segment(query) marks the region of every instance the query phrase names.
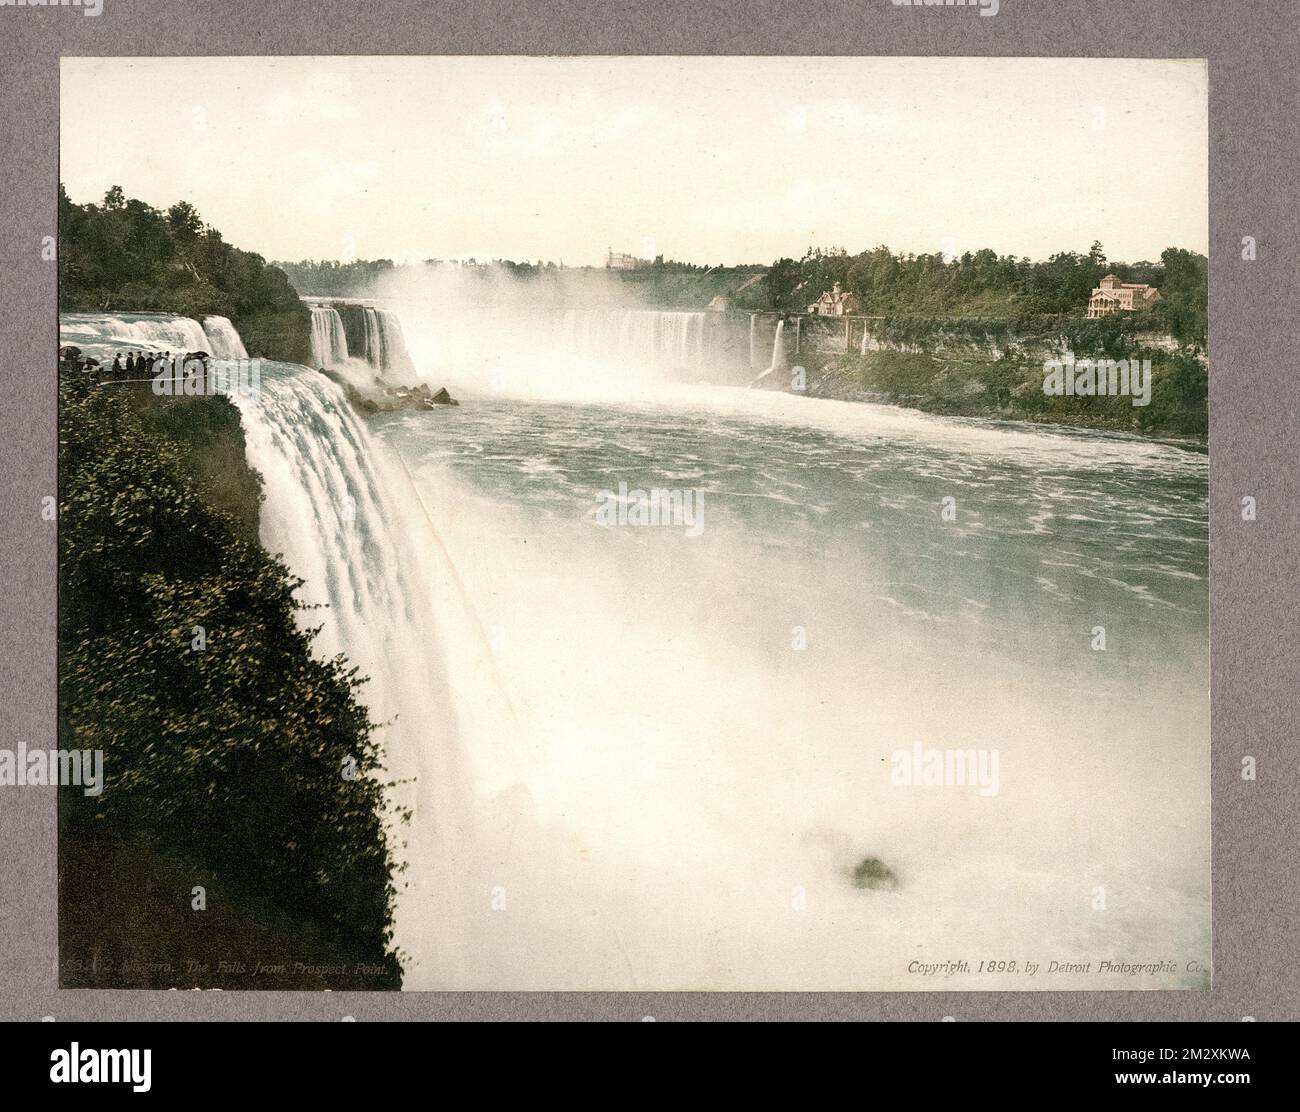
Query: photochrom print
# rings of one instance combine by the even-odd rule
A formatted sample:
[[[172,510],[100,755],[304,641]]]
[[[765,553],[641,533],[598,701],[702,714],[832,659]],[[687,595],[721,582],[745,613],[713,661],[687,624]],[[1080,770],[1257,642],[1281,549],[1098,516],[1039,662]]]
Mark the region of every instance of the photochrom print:
[[[366,56],[62,59],[59,212],[59,751],[0,754],[0,780],[59,784],[59,971],[64,987],[473,990],[1207,990],[1211,979],[1207,451],[1207,72],[1196,59]]]

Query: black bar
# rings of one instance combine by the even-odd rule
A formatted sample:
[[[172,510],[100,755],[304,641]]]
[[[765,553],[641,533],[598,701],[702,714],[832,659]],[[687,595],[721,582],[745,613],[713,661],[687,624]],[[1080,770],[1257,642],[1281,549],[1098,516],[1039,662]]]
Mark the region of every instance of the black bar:
[[[330,1099],[423,1093],[432,1101],[475,1087],[498,1098],[515,1085],[531,1088],[536,1097],[601,1093],[607,1098],[650,1097],[658,1087],[679,1099],[721,1085],[734,1100],[750,1089],[774,1099],[777,1089],[804,1089],[806,1101],[834,1090],[862,1093],[862,1099],[931,1104],[937,1095],[987,1099],[1006,1095],[1087,1097],[1131,1090],[1144,1096],[1203,1093],[1220,1102],[1233,1099],[1226,1090],[1249,1090],[1249,1097],[1292,1087],[1294,1027],[1269,1023],[664,1023],[622,1023],[439,1023],[416,1022],[162,1023],[9,1023],[4,1031],[6,1095],[96,1097],[109,1092],[190,1097],[283,1096]],[[81,1074],[76,1082],[64,1081],[75,1052]],[[126,1080],[91,1081],[100,1068]],[[137,1050],[134,1060],[96,1052]]]

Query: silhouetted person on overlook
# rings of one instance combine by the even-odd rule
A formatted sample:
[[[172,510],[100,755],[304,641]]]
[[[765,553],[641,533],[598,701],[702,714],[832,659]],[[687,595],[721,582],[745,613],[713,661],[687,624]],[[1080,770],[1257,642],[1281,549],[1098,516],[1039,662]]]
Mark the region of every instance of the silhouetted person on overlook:
[[[118,380],[123,378],[125,369],[122,363],[122,358],[119,352],[114,358],[111,369],[111,379]]]

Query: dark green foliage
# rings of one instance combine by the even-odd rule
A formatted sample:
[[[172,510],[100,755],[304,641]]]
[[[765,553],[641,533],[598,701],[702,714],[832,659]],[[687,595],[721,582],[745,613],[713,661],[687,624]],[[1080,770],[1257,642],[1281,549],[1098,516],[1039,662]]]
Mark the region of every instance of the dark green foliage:
[[[298,291],[308,295],[343,297],[375,297],[384,279],[396,269],[391,259],[361,260],[345,263],[332,260],[289,262],[277,262],[273,264],[283,272]]]
[[[1204,438],[1208,431],[1206,356],[1189,347],[1173,353],[1145,346],[1130,321],[1108,319],[1049,323],[1017,334],[1015,322],[972,322],[968,330],[959,322],[893,318],[876,324],[876,335],[901,348],[857,354],[802,353],[799,360],[810,370],[809,392],[815,396],[877,399],[946,415],[1012,418],[1172,437]],[[1061,351],[1074,351],[1077,357],[1152,360],[1151,400],[1147,406],[1133,406],[1130,396],[1049,396],[1043,392],[1044,360]]]
[[[796,296],[796,292],[804,282],[799,263],[789,258],[781,258],[774,262],[764,277],[762,285],[768,303],[763,307],[786,311],[791,311],[802,307],[797,304],[800,299]]]
[[[1152,315],[1158,326],[1186,344],[1205,351],[1208,335],[1208,287],[1207,258],[1186,250],[1171,248],[1163,252],[1160,278],[1161,300],[1154,308]]]
[[[242,438],[218,452],[214,442],[240,436],[237,412],[225,398],[191,399],[188,406],[141,421],[139,406],[151,402],[69,381],[60,383],[60,744],[104,751],[105,789],[98,798],[67,791],[61,798],[62,835],[74,841],[131,838],[152,850],[208,870],[227,888],[273,904],[312,936],[363,961],[391,962],[392,862],[383,826],[384,796],[374,727],[356,697],[362,682],[342,658],[320,663],[296,623],[295,579],[248,535],[249,479],[232,485],[224,492],[228,505],[243,503],[242,522],[210,505],[213,461],[242,455]],[[195,478],[189,449],[211,456]],[[193,648],[194,627],[204,628],[207,648]],[[355,762],[356,777],[342,775],[348,760]]]
[[[281,361],[311,366],[310,336],[311,332],[311,311],[303,304],[291,309],[259,311],[240,316],[233,320],[250,355],[255,353]]]
[[[1208,437],[1208,369],[1204,358],[1192,350],[1183,350],[1157,363],[1154,368],[1151,405],[1138,412],[1138,425],[1144,431],[1157,431],[1183,436]]]
[[[1095,319],[1063,314],[1012,317],[947,317],[891,316],[877,318],[870,322],[869,329],[876,338],[893,344],[931,348],[954,344],[981,344],[1002,349],[1031,347],[1073,352],[1079,357],[1122,359],[1133,357],[1143,350],[1145,334],[1159,330],[1153,314],[1116,315]]]
[[[60,307],[62,311],[168,312],[196,318],[214,314],[231,318],[251,355],[306,363],[311,315],[282,271],[267,265],[262,257],[226,244],[217,230],[204,224],[192,205],[180,200],[164,213],[138,200],[125,198],[119,186],[110,190],[102,204],[75,205],[59,186],[59,235]]]
[[[183,451],[189,470],[199,485],[204,502],[230,519],[242,539],[257,544],[261,495],[260,476],[246,465],[242,427],[237,409],[222,398],[178,396],[158,397],[146,384],[128,385],[113,386],[114,393],[132,405],[146,432],[158,434],[172,441]]]
[[[1016,329],[1021,322],[1053,317],[1084,322],[1089,295],[1103,276],[1113,273],[1123,281],[1156,285],[1163,299],[1138,327],[1171,334],[1183,344],[1206,346],[1207,306],[1206,259],[1192,252],[1171,248],[1162,254],[1160,263],[1140,262],[1132,264],[1107,261],[1099,242],[1086,253],[1063,251],[1042,262],[1000,255],[988,248],[945,260],[943,254],[894,254],[885,245],[853,256],[840,249],[809,248],[801,260],[780,259],[773,263],[762,285],[768,303],[754,307],[783,312],[803,312],[836,282],[857,296],[859,313],[873,317],[974,318],[985,323],[997,319]],[[1109,326],[1106,320],[1086,323]]]

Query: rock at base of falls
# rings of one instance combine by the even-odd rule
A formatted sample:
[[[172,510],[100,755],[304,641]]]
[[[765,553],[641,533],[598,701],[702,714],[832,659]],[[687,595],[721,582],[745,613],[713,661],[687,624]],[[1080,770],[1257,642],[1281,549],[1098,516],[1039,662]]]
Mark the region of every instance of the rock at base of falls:
[[[433,393],[425,383],[412,387],[387,388],[385,392],[398,403],[393,408],[431,408],[439,405],[458,406],[459,402],[453,399],[445,387]]]
[[[853,868],[851,874],[854,886],[858,888],[872,890],[897,890],[899,882],[895,871],[877,857],[870,856],[865,858]]]
[[[444,386],[434,393],[424,383],[411,387],[386,387],[364,392],[350,383],[343,382],[343,387],[350,403],[363,414],[373,414],[408,409],[432,409],[442,406],[458,406],[459,402],[452,397]]]

